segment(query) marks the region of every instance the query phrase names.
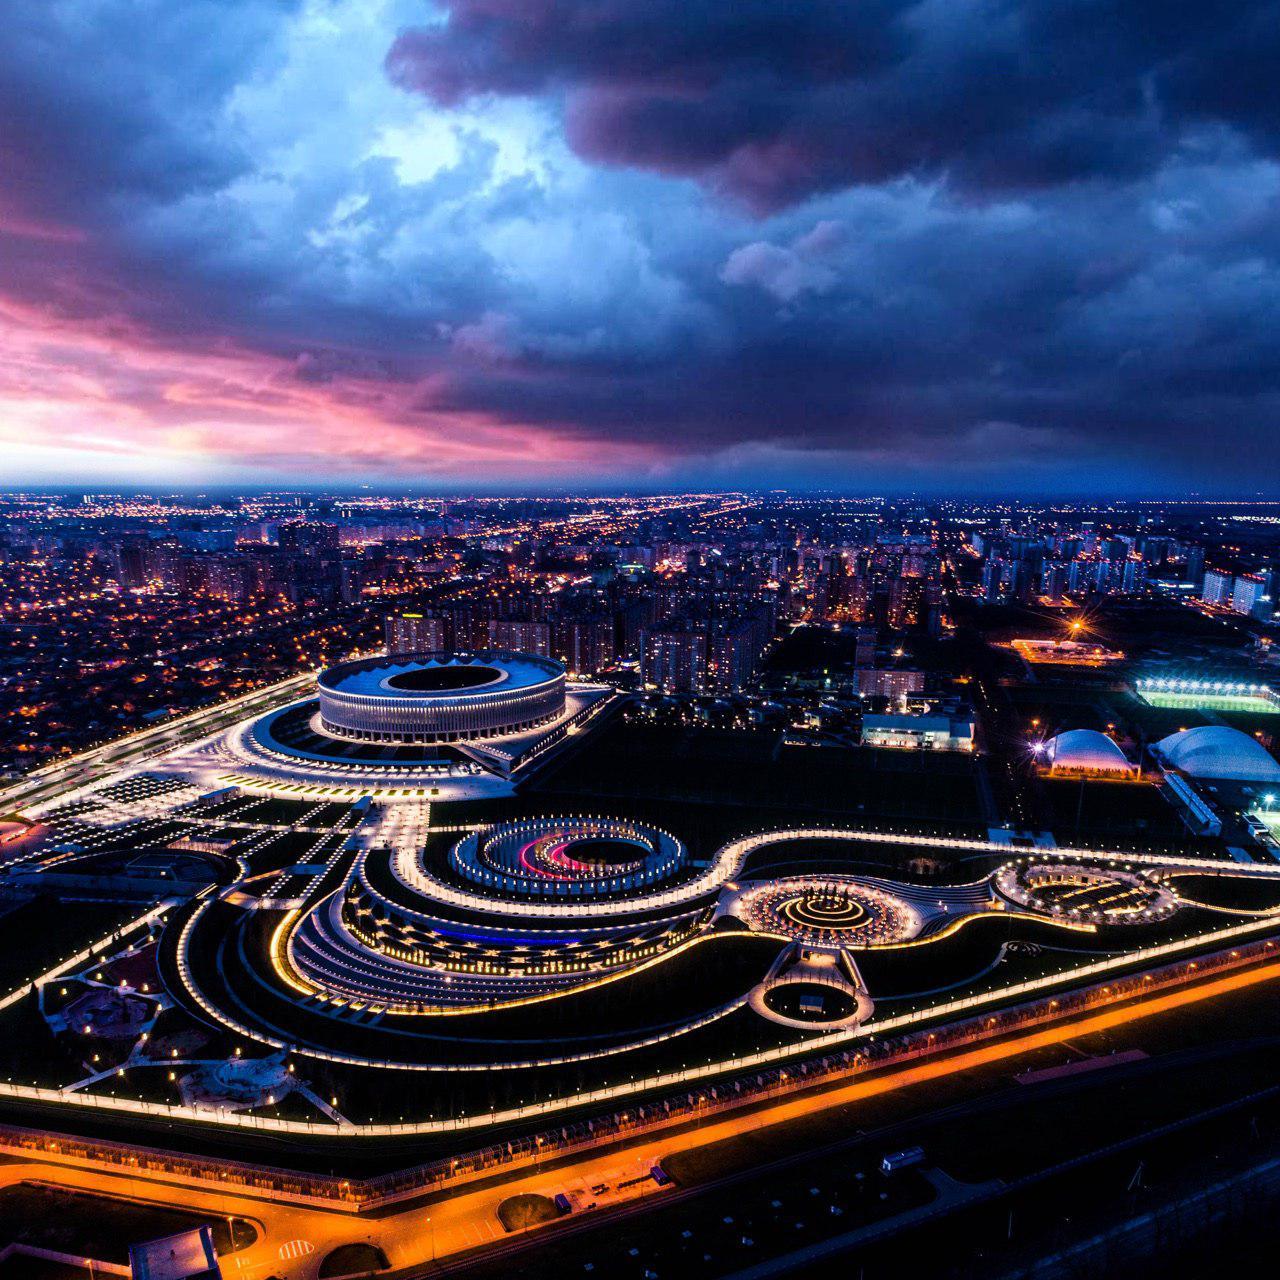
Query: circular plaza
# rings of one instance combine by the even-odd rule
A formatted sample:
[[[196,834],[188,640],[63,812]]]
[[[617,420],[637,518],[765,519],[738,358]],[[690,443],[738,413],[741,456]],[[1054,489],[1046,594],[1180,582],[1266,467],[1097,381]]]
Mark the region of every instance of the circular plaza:
[[[878,885],[856,877],[831,875],[790,877],[746,886],[738,895],[732,912],[754,931],[775,935],[813,946],[849,948],[898,945],[918,937],[926,925],[925,916],[909,900]]]
[[[519,895],[558,898],[596,898],[633,891],[664,882],[680,870],[687,857],[683,843],[666,832],[622,820],[584,817],[531,820],[501,825],[487,833],[471,832],[455,844],[449,857],[452,868],[467,880],[490,889]]]
[[[1179,899],[1165,884],[1147,874],[1100,865],[1029,860],[1005,864],[991,878],[997,896],[1012,906],[1038,914],[1082,924],[1103,925],[1147,924],[1164,920],[1179,909]]]

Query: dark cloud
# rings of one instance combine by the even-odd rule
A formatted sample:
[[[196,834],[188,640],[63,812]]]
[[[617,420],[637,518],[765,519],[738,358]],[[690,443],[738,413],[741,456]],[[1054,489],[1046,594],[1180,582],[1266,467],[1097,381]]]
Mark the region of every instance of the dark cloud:
[[[791,218],[785,235],[747,239],[723,257],[717,282],[717,313],[730,335],[718,350],[672,350],[662,363],[472,362],[449,370],[447,404],[458,410],[482,407],[536,424],[572,426],[605,439],[621,436],[697,457],[754,445],[812,457],[834,481],[852,482],[866,465],[883,477],[897,468],[931,469],[934,483],[951,483],[961,458],[981,476],[1023,459],[1043,465],[1053,447],[1062,474],[1081,474],[1107,489],[1154,481],[1204,484],[1280,465],[1280,439],[1266,424],[1280,406],[1280,174],[1264,161],[1183,166],[1158,180],[975,206],[918,187],[828,200],[842,217]]]
[[[122,434],[144,419],[171,425],[234,411],[244,440],[295,410],[281,457],[314,439],[308,415],[333,419],[325,447],[373,457],[380,422],[406,458],[415,432],[435,431],[465,450],[486,429],[531,458],[636,459],[738,481],[988,482],[1057,466],[1119,489],[1132,482],[1251,483],[1280,466],[1280,185],[1276,5],[1195,6],[1091,0],[931,0],[927,3],[746,0],[448,0],[443,25],[423,28],[421,0],[326,5],[320,0],[10,0],[0,12],[0,322],[29,329],[22,367],[0,350],[0,394],[70,403],[67,418],[94,426],[118,399]],[[212,448],[244,448],[210,429]]]
[[[869,0],[857,5],[800,2],[781,6],[766,0],[741,0],[729,6],[712,0],[533,0],[464,0],[447,4],[448,26],[406,31],[387,56],[390,71],[450,106],[481,92],[532,94],[566,81],[650,87],[657,94],[710,92],[731,67],[737,75],[834,83],[888,64],[906,52],[905,33],[896,30],[896,21],[910,6],[899,0]]]
[[[449,106],[481,94],[563,94],[569,140],[589,159],[696,177],[767,211],[820,192],[912,173],[946,172],[957,185],[983,191],[1049,186],[1083,178],[1128,176],[1149,170],[1179,144],[1187,128],[1213,121],[1237,127],[1271,147],[1280,129],[1280,99],[1273,82],[1280,59],[1280,5],[1271,0],[1222,6],[1157,4],[1152,0],[926,0],[922,3],[795,0],[788,4],[703,0],[445,0],[447,23],[402,33],[387,58],[395,80]]]
[[[84,215],[83,201],[169,196],[223,184],[249,167],[251,160],[231,139],[211,128],[211,116],[269,45],[281,19],[297,9],[302,0],[141,0],[127,4],[85,0],[76,6],[58,6],[42,0],[9,0],[0,16],[0,159],[7,195],[38,211],[72,217]]]

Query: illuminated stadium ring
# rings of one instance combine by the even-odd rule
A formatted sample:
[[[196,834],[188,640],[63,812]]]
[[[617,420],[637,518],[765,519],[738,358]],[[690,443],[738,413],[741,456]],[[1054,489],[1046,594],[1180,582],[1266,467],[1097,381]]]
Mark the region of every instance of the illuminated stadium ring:
[[[381,899],[358,874],[343,889],[294,921],[276,963],[292,985],[302,984],[316,998],[411,1014],[472,1010],[540,998],[598,981],[651,960],[690,938],[699,926],[697,914],[598,929],[522,930],[432,915],[426,901],[421,912],[412,912]]]
[[[1022,909],[1079,923],[1102,925],[1144,924],[1164,920],[1179,909],[1179,900],[1168,887],[1147,875],[1100,865],[1081,863],[1025,861],[1006,864],[993,875],[993,885],[1000,898]]]
[[[323,671],[318,678],[321,730],[333,736],[356,741],[407,744],[451,743],[519,732],[564,715],[566,671],[558,662],[532,654],[496,650],[471,653],[443,652],[389,656],[342,663]]]
[[[917,938],[925,927],[926,919],[919,909],[904,898],[853,876],[802,876],[746,886],[737,897],[734,913],[755,931],[777,935],[816,946],[865,947],[896,945]]]
[[[485,834],[469,833],[450,850],[450,865],[463,877],[488,889],[525,896],[574,897],[601,897],[634,891],[667,880],[685,864],[685,845],[668,833],[614,818],[540,818],[500,826]]]
[[[539,999],[605,980],[650,961],[693,939],[706,922],[706,908],[680,907],[643,915],[614,915],[588,925],[580,915],[538,924],[503,917],[503,900],[486,895],[486,910],[457,914],[436,901],[385,878],[385,851],[364,852],[357,858],[342,889],[287,920],[270,950],[275,973],[285,985],[319,1000],[408,1015],[470,1011]],[[601,838],[584,830],[589,824],[625,838],[635,834],[627,823],[579,819],[569,832],[591,847]],[[575,910],[589,909],[587,902],[574,902]],[[644,833],[660,846],[659,833]],[[596,899],[594,907],[607,907],[607,900]],[[516,831],[526,844],[530,833]]]

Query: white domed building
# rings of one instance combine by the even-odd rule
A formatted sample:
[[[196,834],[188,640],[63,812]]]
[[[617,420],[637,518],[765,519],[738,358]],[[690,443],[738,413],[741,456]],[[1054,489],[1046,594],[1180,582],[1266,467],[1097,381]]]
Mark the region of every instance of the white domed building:
[[[1064,732],[1045,742],[1041,758],[1049,774],[1055,776],[1092,777],[1121,780],[1138,776],[1138,766],[1130,762],[1116,742],[1105,733],[1088,729],[1072,729]]]
[[[1166,767],[1197,778],[1280,784],[1280,763],[1255,739],[1237,729],[1221,725],[1208,725],[1182,730],[1161,740],[1153,749]]]

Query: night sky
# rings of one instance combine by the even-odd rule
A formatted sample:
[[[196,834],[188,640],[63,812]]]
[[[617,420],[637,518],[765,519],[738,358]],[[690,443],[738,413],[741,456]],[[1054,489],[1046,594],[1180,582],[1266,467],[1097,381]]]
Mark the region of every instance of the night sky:
[[[1250,493],[1280,486],[1280,3],[1083,0],[294,0],[3,0],[0,28],[0,483],[398,482],[448,487],[777,486],[989,492]]]

